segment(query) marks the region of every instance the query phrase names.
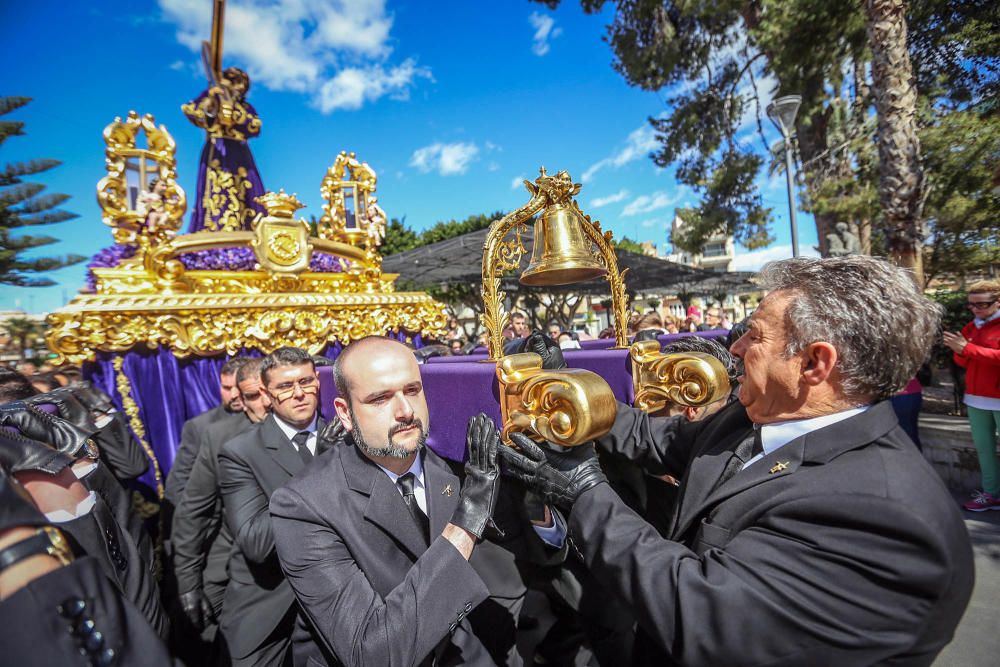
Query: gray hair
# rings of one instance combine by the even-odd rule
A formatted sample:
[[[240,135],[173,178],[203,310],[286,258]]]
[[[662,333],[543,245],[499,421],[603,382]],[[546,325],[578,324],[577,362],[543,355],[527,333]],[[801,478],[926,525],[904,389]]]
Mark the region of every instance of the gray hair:
[[[758,275],[762,288],[770,291],[787,290],[794,296],[786,312],[787,356],[796,354],[812,343],[823,340],[837,348],[843,395],[850,400],[881,400],[889,397],[905,386],[928,357],[932,343],[939,332],[942,308],[922,295],[909,272],[882,259],[858,255],[834,258],[797,258],[768,263]]]

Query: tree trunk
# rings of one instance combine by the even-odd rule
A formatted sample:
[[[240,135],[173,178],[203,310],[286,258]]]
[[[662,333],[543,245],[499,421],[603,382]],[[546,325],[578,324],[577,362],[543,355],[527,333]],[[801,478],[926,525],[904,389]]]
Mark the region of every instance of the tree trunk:
[[[872,54],[872,86],[878,119],[878,145],[880,170],[879,193],[885,231],[891,257],[899,265],[913,270],[916,283],[923,286],[921,247],[923,239],[922,228],[923,178],[916,121],[917,93],[907,46],[907,31],[904,0],[864,0],[868,39]]]

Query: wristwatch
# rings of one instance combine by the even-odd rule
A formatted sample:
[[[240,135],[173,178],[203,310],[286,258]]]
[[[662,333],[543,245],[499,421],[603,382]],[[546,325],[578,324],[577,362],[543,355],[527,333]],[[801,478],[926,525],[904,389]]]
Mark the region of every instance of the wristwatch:
[[[45,554],[58,559],[63,566],[68,565],[73,559],[73,555],[68,543],[60,530],[51,526],[44,526],[37,529],[34,535],[18,542],[0,551],[0,572],[20,561],[31,556]]]

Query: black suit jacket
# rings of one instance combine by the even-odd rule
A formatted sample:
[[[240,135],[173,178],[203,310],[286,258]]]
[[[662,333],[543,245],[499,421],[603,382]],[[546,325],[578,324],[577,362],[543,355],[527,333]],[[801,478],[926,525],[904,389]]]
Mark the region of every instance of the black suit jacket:
[[[887,400],[863,413],[792,440],[713,490],[733,449],[751,430],[745,409],[736,402],[705,422],[689,423],[677,418],[651,419],[640,411],[620,405],[614,429],[601,443],[655,472],[684,476],[670,540],[666,540],[618,500],[606,484],[583,493],[570,514],[570,538],[598,579],[621,594],[633,608],[641,628],[676,662],[692,665],[928,665],[950,638],[969,600],[973,581],[972,551],[965,526],[943,484],[900,427]]]
[[[511,502],[510,488],[505,481],[494,519],[504,532],[477,546],[468,562],[441,534],[459,502],[461,479],[456,468],[426,449],[423,464],[431,539],[429,548],[410,518],[401,495],[389,477],[348,440],[330,449],[314,466],[275,493],[271,502],[275,540],[281,563],[311,627],[311,639],[298,632],[293,649],[296,665],[419,665],[433,655],[439,665],[520,663],[514,642],[517,609],[525,588],[514,558],[539,563],[563,558],[565,551],[547,550],[531,528],[520,502]]]
[[[206,429],[203,445],[199,451],[173,518],[172,533],[174,556],[174,572],[179,593],[201,589],[204,581],[223,585],[228,581],[227,564],[233,541],[228,525],[223,519],[219,474],[218,455],[225,443],[256,426],[244,416],[242,423],[224,419],[211,425]]]
[[[146,472],[149,465],[149,461],[145,453],[130,431],[125,415],[121,412],[115,411],[110,416],[110,421],[95,434],[94,438],[99,447],[101,460],[106,464],[117,479],[125,481],[137,478]]]
[[[247,420],[243,412],[229,413],[221,404],[186,421],[181,431],[181,442],[178,448],[165,485],[165,497],[175,508],[180,502],[198,454],[204,444],[206,433],[210,426],[222,422],[230,422],[235,425]]]
[[[147,665],[151,667],[169,667],[173,664],[166,648],[137,609],[125,599],[106,577],[94,559],[85,557],[36,579],[0,603],[0,627],[6,628],[0,635],[0,662],[11,665],[59,665],[64,666],[98,664],[131,665]]]
[[[229,577],[219,626],[226,639],[230,654],[234,658],[244,658],[252,653],[290,611],[295,602],[292,592],[282,573],[275,550],[268,504],[273,492],[303,470],[305,464],[290,441],[277,425],[274,415],[270,415],[256,427],[224,444],[218,458],[220,483],[226,522],[234,540],[229,561]],[[317,454],[325,444],[317,437]],[[318,434],[325,425],[321,418],[316,428]]]

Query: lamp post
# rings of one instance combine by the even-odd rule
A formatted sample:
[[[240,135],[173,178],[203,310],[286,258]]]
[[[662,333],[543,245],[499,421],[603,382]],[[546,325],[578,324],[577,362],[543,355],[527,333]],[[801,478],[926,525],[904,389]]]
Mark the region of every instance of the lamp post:
[[[801,103],[801,95],[790,95],[775,99],[768,106],[766,111],[768,116],[779,130],[783,136],[786,167],[787,189],[789,208],[793,257],[799,257],[796,215],[796,209],[794,201],[792,168],[793,170],[791,137],[795,127],[795,119]]]

